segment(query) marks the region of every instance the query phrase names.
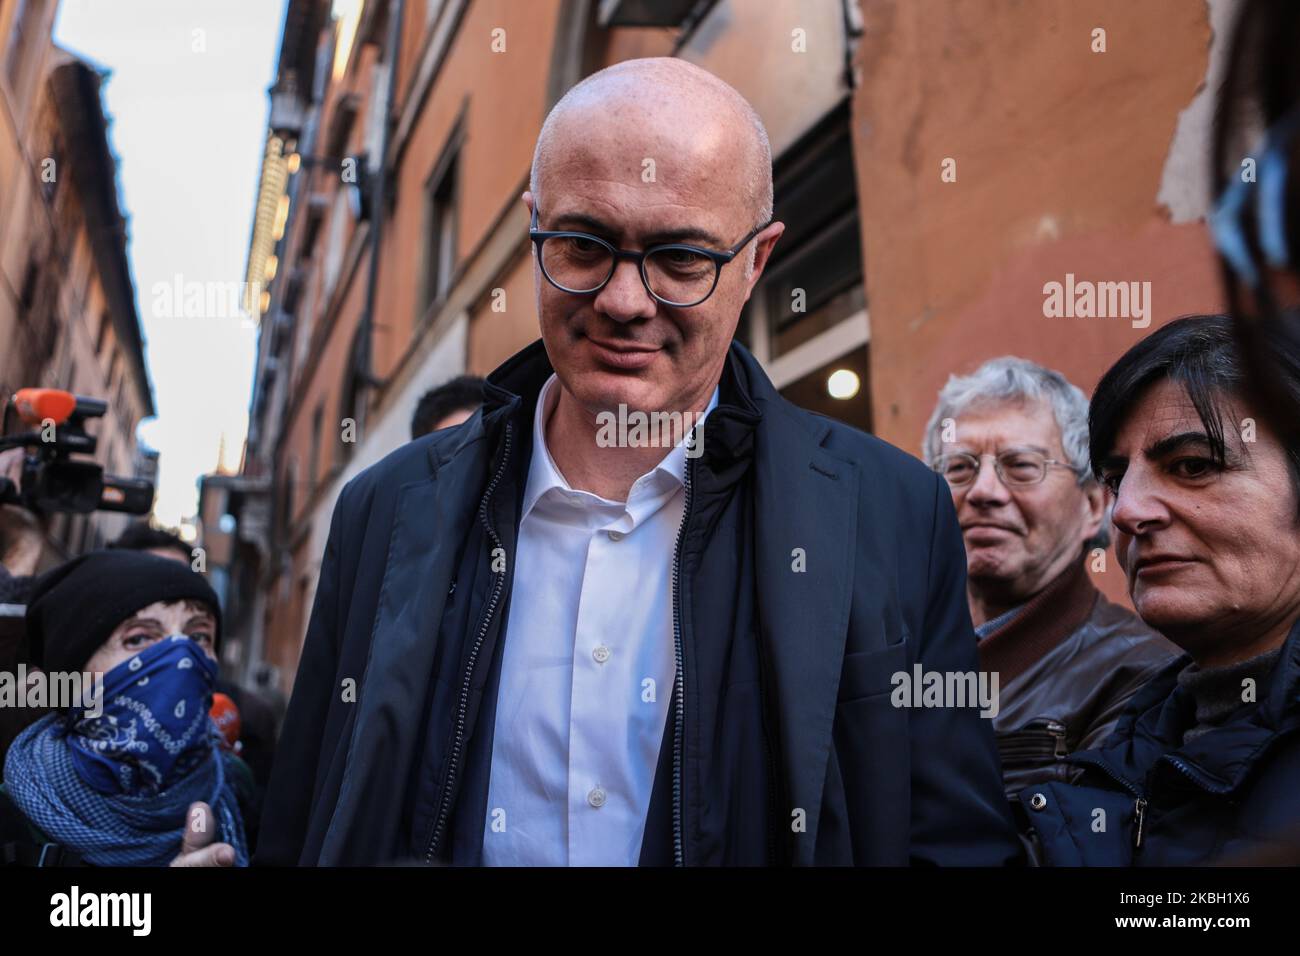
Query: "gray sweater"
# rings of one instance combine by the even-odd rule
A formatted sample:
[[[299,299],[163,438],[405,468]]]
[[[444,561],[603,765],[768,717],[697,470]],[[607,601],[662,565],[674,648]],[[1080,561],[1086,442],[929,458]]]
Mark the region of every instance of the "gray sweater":
[[[1282,652],[1280,646],[1271,651],[1240,662],[1222,667],[1204,669],[1192,662],[1178,674],[1178,684],[1192,694],[1196,707],[1196,724],[1184,733],[1184,744],[1214,729],[1239,708],[1250,703],[1244,699],[1247,679],[1254,680],[1253,700],[1258,701],[1262,696],[1265,683]]]

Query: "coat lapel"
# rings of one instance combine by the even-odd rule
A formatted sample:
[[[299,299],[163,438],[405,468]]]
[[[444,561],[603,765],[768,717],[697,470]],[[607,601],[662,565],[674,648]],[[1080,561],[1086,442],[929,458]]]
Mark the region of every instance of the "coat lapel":
[[[774,433],[757,448],[756,533],[759,618],[763,645],[771,657],[790,806],[777,809],[778,818],[793,822],[800,810],[807,830],[793,833],[794,864],[812,865],[849,618],[854,568],[859,476],[855,464],[834,457],[819,446],[828,428],[812,434],[777,403],[765,403],[764,414]]]

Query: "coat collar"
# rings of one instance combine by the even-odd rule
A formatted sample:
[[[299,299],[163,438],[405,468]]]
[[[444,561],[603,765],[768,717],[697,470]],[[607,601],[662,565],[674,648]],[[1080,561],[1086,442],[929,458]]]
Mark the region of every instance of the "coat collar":
[[[485,403],[474,419],[481,427],[474,434],[493,431],[509,419],[519,420],[528,429],[541,390],[554,371],[543,342],[540,338],[507,360],[486,378]],[[741,421],[748,429],[756,426],[763,415],[757,402],[775,398],[783,402],[757,363],[743,347],[733,342],[728,353],[718,391],[718,406],[708,415],[711,422],[715,416]],[[734,453],[743,436],[730,429],[718,434],[725,452]]]

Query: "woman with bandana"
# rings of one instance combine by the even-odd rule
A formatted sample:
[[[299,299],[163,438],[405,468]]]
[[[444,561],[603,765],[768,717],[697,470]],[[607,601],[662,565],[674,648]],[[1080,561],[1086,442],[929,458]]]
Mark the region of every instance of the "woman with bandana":
[[[102,676],[102,695],[74,702],[34,723],[15,740],[5,757],[0,825],[12,833],[17,815],[30,831],[31,842],[10,841],[4,849],[13,862],[47,865],[54,859],[100,866],[248,865],[248,853],[236,791],[237,782],[248,773],[236,757],[223,749],[209,713],[220,630],[220,609],[215,593],[200,575],[176,562],[140,552],[100,551],[82,555],[38,579],[27,608],[29,654],[48,675],[76,673]]]

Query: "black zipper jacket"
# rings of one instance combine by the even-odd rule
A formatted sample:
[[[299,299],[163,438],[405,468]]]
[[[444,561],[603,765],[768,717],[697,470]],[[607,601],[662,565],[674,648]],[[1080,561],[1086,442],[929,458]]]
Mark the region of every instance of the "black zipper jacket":
[[[799,864],[999,864],[1018,859],[1020,849],[1003,799],[992,729],[975,707],[899,707],[891,702],[895,674],[912,671],[975,672],[976,648],[966,603],[964,551],[947,486],[920,462],[854,429],[796,408],[780,397],[752,355],[733,344],[720,382],[720,403],[704,424],[702,457],[688,463],[687,503],[674,560],[674,631],[678,675],[649,815],[664,811],[664,858],[643,846],[642,860],[701,866],[764,862]],[[533,408],[551,367],[538,341],[490,375],[486,406],[464,424],[404,446],[347,484],[336,505],[316,598],[265,804],[258,863],[320,865],[477,861],[482,835],[495,684],[511,586],[520,497],[526,480]]]

